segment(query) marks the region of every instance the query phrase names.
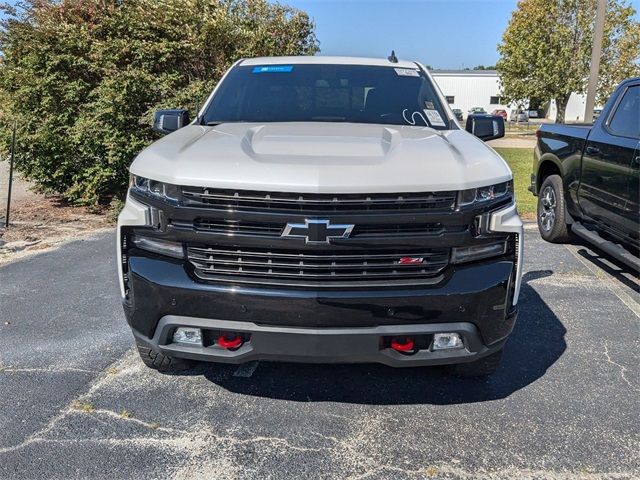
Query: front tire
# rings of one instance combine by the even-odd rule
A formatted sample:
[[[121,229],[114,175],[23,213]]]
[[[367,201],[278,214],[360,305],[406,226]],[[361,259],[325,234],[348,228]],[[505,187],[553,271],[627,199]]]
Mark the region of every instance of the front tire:
[[[454,375],[464,377],[485,377],[493,374],[498,368],[501,362],[503,351],[502,347],[501,349],[487,356],[472,362],[453,365],[449,367],[449,372]]]
[[[537,219],[539,231],[543,239],[552,243],[568,243],[571,239],[571,235],[567,225],[564,191],[562,179],[559,175],[549,175],[543,182],[538,196],[537,213]]]
[[[195,364],[191,361],[165,355],[163,353],[154,350],[136,341],[137,349],[141,359],[146,366],[152,369],[163,372],[175,372],[185,370],[190,368]]]

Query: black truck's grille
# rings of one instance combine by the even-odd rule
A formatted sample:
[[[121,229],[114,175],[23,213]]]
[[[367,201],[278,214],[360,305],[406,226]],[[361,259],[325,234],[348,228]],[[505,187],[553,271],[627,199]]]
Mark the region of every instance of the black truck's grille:
[[[193,207],[205,207],[224,210],[239,210],[285,212],[307,212],[312,213],[354,211],[362,212],[371,211],[415,210],[440,210],[449,211],[454,209],[457,193],[453,191],[438,192],[371,194],[327,194],[272,192],[262,192],[258,191],[209,189],[200,187],[182,187],[183,205]]]
[[[289,250],[259,249],[246,250],[229,247],[201,247],[189,246],[187,249],[189,262],[193,265],[195,275],[202,280],[234,281],[245,283],[330,286],[342,283],[387,281],[420,280],[432,278],[445,268],[449,260],[450,249],[411,250],[407,251],[369,250],[365,253],[310,252],[298,253]]]

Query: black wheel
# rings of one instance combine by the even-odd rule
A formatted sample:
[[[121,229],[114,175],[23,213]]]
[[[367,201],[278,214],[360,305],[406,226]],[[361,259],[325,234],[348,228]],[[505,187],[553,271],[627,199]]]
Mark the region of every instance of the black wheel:
[[[571,235],[566,220],[565,200],[562,179],[559,175],[550,175],[543,182],[538,196],[537,213],[537,221],[539,230],[543,239],[552,243],[565,243],[571,240]]]
[[[473,362],[453,365],[449,367],[449,372],[454,375],[465,377],[477,377],[488,376],[494,373],[500,365],[503,351],[502,348],[496,352]]]
[[[159,371],[166,372],[179,371],[191,368],[194,364],[194,362],[187,360],[168,356],[161,353],[136,342],[138,352],[144,364],[148,367]]]

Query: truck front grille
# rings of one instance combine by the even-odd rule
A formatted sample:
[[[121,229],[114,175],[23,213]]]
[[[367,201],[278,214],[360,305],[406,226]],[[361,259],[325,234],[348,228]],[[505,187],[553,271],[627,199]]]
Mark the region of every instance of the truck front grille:
[[[351,211],[364,212],[369,211],[420,210],[452,211],[455,207],[457,192],[453,191],[439,192],[405,193],[351,194],[329,194],[266,192],[243,190],[233,190],[211,189],[200,187],[182,187],[183,205],[191,207],[204,207],[221,210],[239,210],[285,212],[325,213]]]
[[[436,277],[448,264],[451,249],[394,250],[396,251],[382,250],[374,251],[368,250],[366,254],[328,252],[324,251],[296,253],[289,250],[257,249],[246,250],[229,247],[204,247],[188,246],[187,250],[189,263],[194,267],[194,274],[202,280],[217,281],[229,281],[241,283],[255,283],[263,285],[282,285],[328,287],[344,284],[356,285],[360,281],[367,284],[390,281],[395,285],[404,280],[410,283],[417,280],[423,283],[427,279]]]
[[[242,235],[266,237],[280,237],[286,226],[286,222],[268,222],[246,221],[226,219],[213,219],[197,218],[192,222],[186,222],[172,221],[172,225],[181,228],[194,229],[198,231],[225,235],[229,236],[236,235]],[[354,238],[369,236],[401,237],[411,235],[425,235],[432,236],[450,232],[461,231],[467,228],[466,226],[446,227],[440,223],[416,223],[362,224],[357,224],[349,237]]]
[[[197,281],[204,282],[280,286],[296,288],[365,288],[373,284],[385,288],[435,284],[445,276],[452,247],[465,244],[473,239],[473,222],[478,213],[469,209],[457,209],[458,191],[377,193],[365,194],[276,192],[181,186],[179,199],[166,213],[167,234],[187,247],[189,271]],[[314,220],[350,227],[349,234],[341,238],[312,241],[302,235],[283,235],[290,224],[308,224]]]
[[[192,223],[196,231],[215,233],[226,235],[239,235],[266,236],[275,237],[280,236],[284,228],[284,224],[276,222],[254,222],[234,220],[227,219],[213,220],[198,218]]]

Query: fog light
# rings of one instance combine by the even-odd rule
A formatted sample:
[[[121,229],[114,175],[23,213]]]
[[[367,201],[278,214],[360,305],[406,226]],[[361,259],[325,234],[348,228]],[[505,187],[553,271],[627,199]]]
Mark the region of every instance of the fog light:
[[[173,338],[173,343],[182,343],[196,345],[202,345],[202,336],[200,328],[178,327],[174,333]]]
[[[433,344],[433,350],[458,349],[464,348],[463,342],[460,336],[456,333],[438,333],[434,335]]]

